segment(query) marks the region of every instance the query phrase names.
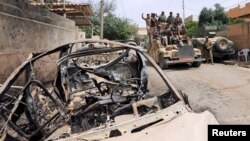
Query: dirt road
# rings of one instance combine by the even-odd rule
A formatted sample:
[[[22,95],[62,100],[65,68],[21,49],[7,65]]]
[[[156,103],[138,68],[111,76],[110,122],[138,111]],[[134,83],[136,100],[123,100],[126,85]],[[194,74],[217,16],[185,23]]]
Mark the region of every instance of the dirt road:
[[[199,112],[206,110],[206,109],[214,113],[219,122],[223,124],[250,124],[250,69],[229,65],[218,64],[212,65],[206,64],[202,64],[200,68],[193,68],[186,66],[178,66],[170,67],[170,69],[164,71],[174,84],[177,88],[183,90],[187,94],[189,98],[190,104],[194,111]]]

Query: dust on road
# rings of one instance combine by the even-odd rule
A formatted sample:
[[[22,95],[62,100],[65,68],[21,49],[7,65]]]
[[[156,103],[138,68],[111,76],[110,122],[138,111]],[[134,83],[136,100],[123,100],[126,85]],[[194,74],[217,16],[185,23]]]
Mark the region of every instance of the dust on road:
[[[194,111],[199,112],[206,110],[208,110],[215,114],[220,123],[225,124],[248,124],[250,121],[250,74],[250,69],[242,68],[237,66],[218,64],[213,65],[207,64],[202,64],[200,68],[193,68],[186,66],[174,66],[169,69],[164,71],[178,89],[183,90],[187,94],[189,98],[190,104]]]

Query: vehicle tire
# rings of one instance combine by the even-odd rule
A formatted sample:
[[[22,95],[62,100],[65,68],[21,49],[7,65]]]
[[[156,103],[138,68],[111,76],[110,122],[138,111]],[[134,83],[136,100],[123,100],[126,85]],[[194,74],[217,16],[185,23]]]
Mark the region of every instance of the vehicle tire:
[[[200,66],[202,63],[202,61],[196,61],[191,64],[193,66],[191,67],[196,67],[196,68],[200,67]],[[202,58],[200,56],[197,58]]]
[[[226,38],[218,38],[216,41],[215,45],[217,50],[220,51],[225,51],[228,47],[228,42]]]
[[[159,65],[162,70],[163,68],[163,70],[168,68],[168,64],[166,63],[170,60],[168,58],[160,57],[159,61]]]
[[[197,61],[192,63],[192,67],[198,67],[196,68],[200,67],[200,64],[201,66],[202,61]]]

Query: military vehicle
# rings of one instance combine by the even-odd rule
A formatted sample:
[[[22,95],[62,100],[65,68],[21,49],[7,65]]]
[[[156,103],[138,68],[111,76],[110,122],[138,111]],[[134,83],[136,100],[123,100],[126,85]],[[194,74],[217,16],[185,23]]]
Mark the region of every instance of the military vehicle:
[[[197,31],[200,38],[194,38],[193,37],[192,42],[194,46],[194,47],[200,49],[204,55],[203,51],[204,53],[203,45],[205,41],[205,36],[208,36],[211,41],[213,45],[213,50],[212,48],[213,56],[216,59],[229,59],[233,57],[235,53],[234,47],[233,47],[234,45],[232,41],[224,37],[218,36],[216,34],[217,27],[215,26],[206,26],[199,28]]]
[[[184,64],[189,63],[193,67],[200,67],[201,64],[204,59],[202,59],[202,54],[200,49],[196,48],[193,47],[191,39],[184,33],[180,34],[182,35],[177,35],[169,34],[165,37],[167,40],[167,42],[164,46],[161,42],[159,47],[159,41],[157,44],[157,40],[151,40],[148,45],[148,52],[149,54],[162,69],[166,69],[170,66],[168,65],[179,64]],[[161,40],[163,39],[164,41],[164,38],[161,34]],[[175,37],[175,41],[171,41],[174,39]],[[171,30],[168,32],[172,32]]]

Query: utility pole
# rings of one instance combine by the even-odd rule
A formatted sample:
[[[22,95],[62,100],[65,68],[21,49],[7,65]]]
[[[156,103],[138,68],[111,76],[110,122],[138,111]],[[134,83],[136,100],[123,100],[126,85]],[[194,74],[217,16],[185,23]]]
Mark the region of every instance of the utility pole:
[[[103,39],[103,33],[104,19],[104,0],[101,0],[100,14],[100,39]]]
[[[185,25],[185,7],[184,0],[182,0],[182,4],[183,12],[183,22]]]

